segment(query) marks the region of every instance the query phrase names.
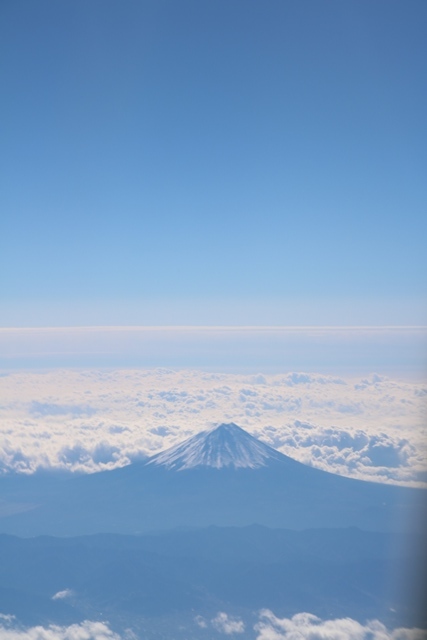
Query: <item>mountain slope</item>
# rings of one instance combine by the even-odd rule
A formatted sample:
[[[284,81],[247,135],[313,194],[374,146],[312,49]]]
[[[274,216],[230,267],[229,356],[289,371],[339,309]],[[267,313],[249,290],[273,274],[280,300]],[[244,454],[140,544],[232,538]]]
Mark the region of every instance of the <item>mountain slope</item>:
[[[369,530],[389,531],[419,525],[412,517],[413,512],[426,514],[426,491],[349,479],[304,465],[268,447],[235,425],[229,424],[200,434],[145,461],[115,470],[78,477],[57,484],[36,494],[21,488],[19,496],[14,496],[15,503],[26,503],[32,509],[0,518],[0,532],[28,536],[40,534],[75,535],[105,532],[118,533],[138,533],[179,527],[232,526],[261,525],[294,529],[356,526]]]

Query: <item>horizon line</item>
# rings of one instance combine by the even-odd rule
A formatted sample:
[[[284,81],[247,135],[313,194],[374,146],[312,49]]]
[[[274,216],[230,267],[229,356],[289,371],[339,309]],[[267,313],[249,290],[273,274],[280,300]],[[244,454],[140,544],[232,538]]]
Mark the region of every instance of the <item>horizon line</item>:
[[[73,330],[76,331],[91,331],[95,330],[106,331],[151,331],[178,330],[184,331],[193,330],[281,330],[346,330],[427,330],[427,325],[69,325],[59,326],[39,326],[11,327],[0,327],[0,332],[55,331]]]

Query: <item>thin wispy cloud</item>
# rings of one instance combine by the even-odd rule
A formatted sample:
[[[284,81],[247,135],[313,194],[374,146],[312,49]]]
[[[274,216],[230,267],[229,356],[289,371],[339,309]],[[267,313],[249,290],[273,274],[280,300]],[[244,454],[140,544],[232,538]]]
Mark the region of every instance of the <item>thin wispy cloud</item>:
[[[62,590],[57,592],[52,596],[52,600],[63,600],[71,597],[75,594],[72,590],[67,588],[67,589]]]
[[[315,371],[331,374],[366,375],[373,371],[399,377],[424,377],[427,352],[427,329],[422,327],[223,327],[182,327],[71,327],[0,329],[0,368],[7,370],[54,367],[158,367],[187,368],[236,372],[252,372]]]

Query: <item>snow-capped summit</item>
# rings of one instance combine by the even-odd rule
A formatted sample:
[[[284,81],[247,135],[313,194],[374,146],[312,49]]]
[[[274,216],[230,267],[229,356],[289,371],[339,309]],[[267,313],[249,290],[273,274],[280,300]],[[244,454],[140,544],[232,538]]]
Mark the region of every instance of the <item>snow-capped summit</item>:
[[[147,464],[161,465],[173,470],[181,470],[199,467],[212,467],[218,469],[225,467],[238,468],[256,468],[266,466],[268,462],[280,458],[284,458],[282,454],[261,442],[233,423],[222,424],[210,431],[204,431],[152,457]]]

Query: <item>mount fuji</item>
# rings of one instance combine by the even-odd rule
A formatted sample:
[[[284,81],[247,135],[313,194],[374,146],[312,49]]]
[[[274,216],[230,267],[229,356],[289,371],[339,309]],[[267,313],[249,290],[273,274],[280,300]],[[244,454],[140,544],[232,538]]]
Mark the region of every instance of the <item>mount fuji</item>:
[[[272,461],[286,458],[282,454],[253,437],[234,423],[221,425],[210,431],[204,431],[171,448],[152,457],[147,463],[166,467],[168,469],[178,470],[191,469],[202,467],[209,467],[219,469],[227,467],[236,469],[249,468],[254,469],[266,466]]]
[[[427,504],[427,494],[425,490],[361,481],[332,474],[300,463],[261,442],[236,425],[231,423],[198,434],[177,445],[146,460],[121,468],[60,481],[44,482],[38,490],[36,478],[23,480],[17,489],[4,478],[0,481],[4,509],[0,513],[0,532],[28,536],[45,534],[70,536],[106,532],[131,534],[185,527],[265,525],[269,527],[295,529],[356,526],[366,530],[389,531],[421,527]]]

